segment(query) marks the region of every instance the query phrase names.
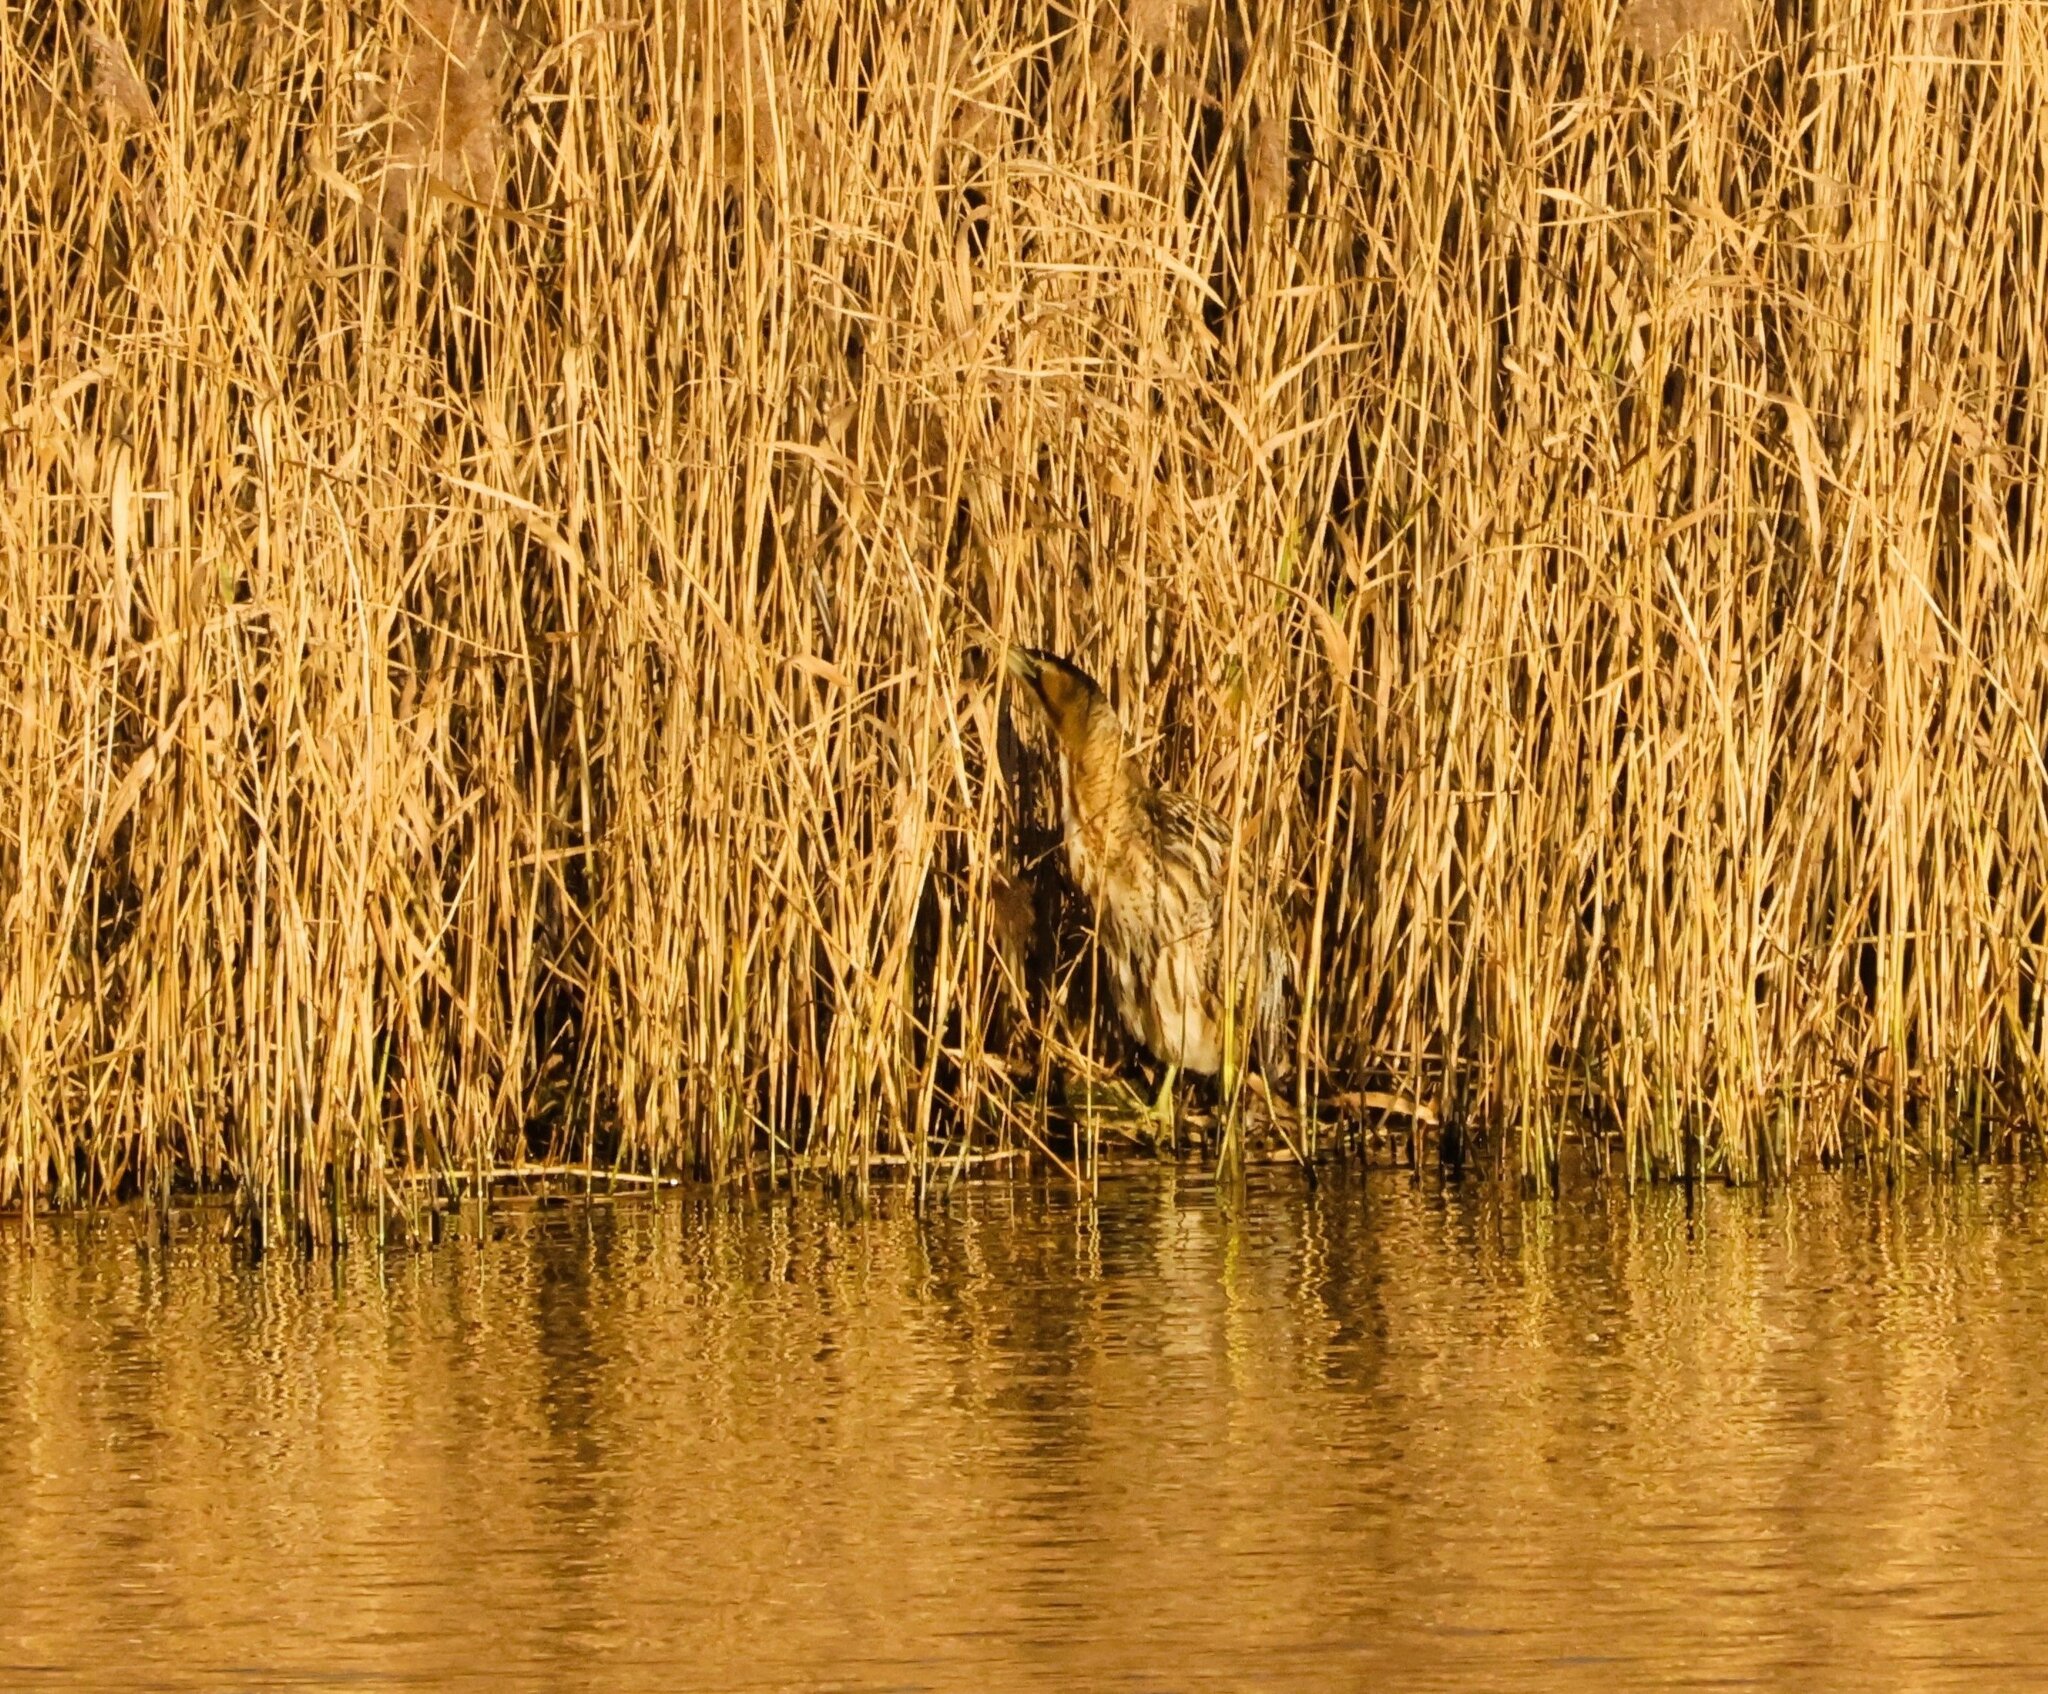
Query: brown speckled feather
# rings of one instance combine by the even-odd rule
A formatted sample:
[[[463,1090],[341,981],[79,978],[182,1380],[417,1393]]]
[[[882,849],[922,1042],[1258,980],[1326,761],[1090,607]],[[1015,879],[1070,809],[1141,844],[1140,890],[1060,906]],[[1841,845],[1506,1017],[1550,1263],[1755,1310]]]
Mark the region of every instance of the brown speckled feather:
[[[1221,817],[1200,801],[1145,784],[1100,689],[1080,671],[1048,655],[1012,653],[1012,670],[1026,682],[1052,725],[1060,759],[1063,829],[1070,871],[1094,912],[1119,1014],[1130,1031],[1158,1058],[1193,1072],[1212,1075],[1223,1067],[1226,969],[1236,972],[1239,1058],[1255,1033],[1271,1050],[1279,1038],[1288,958],[1277,922],[1251,865],[1241,859],[1233,925],[1224,927],[1231,836]]]

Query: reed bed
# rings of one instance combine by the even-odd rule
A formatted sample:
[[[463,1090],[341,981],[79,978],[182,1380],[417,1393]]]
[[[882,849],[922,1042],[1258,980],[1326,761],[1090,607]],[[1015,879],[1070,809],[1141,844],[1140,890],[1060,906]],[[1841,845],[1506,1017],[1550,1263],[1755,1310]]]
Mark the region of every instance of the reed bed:
[[[999,683],[1001,638],[1064,649],[1104,679],[1157,776],[1215,802],[1287,907],[1298,947],[1297,1050],[1276,1066],[1327,1146],[1347,1100],[1394,1089],[1537,1176],[1574,1136],[1620,1174],[1768,1175],[1816,1157],[1932,1162],[2024,1145],[2042,1118],[2048,667],[2041,504],[2048,18],[2016,0],[1948,8],[1859,0],[1749,14],[1704,0],[1187,3],[1183,0],[653,0],[644,8],[92,0],[6,23],[0,577],[0,1206],[65,1204],[186,1182],[235,1185],[256,1216],[326,1235],[415,1175],[550,1158],[649,1172],[916,1166],[1034,1144],[1061,1079],[1124,1057],[1050,861],[1047,778]]]

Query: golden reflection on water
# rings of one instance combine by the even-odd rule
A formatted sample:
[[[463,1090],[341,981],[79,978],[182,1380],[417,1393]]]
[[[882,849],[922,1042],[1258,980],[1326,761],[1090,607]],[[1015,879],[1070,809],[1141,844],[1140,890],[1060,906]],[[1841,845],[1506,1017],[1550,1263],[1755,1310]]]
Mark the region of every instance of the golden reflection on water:
[[[457,1237],[430,1251],[248,1264],[197,1216],[162,1247],[128,1214],[45,1224],[0,1246],[0,1688],[1062,1689],[1758,1687],[2016,1687],[2046,1675],[2048,1246],[2031,1178],[2002,1175],[1887,1193],[1838,1180],[1779,1191],[1524,1201],[1392,1176],[1260,1185],[1227,1210],[1206,1183],[1150,1174],[1108,1181],[1092,1206],[1059,1186],[963,1186],[922,1220],[890,1193],[859,1215],[820,1195],[468,1213]]]

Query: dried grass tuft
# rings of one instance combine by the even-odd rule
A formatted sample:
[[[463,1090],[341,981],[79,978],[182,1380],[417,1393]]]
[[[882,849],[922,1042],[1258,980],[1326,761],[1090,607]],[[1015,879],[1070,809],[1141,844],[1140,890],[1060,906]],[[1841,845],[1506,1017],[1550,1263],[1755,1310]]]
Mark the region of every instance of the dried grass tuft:
[[[88,26],[84,32],[92,68],[92,88],[96,105],[111,128],[117,131],[148,129],[157,123],[157,112],[148,87],[137,70],[124,44],[97,27]]]
[[[1142,52],[1166,48],[1200,28],[1208,9],[1207,0],[1125,0],[1127,24],[1133,40]]]
[[[19,102],[20,123],[13,133],[15,143],[11,160],[15,180],[23,185],[31,199],[46,208],[64,203],[74,189],[89,136],[88,127],[68,102],[38,80],[24,79]]]
[[[1285,111],[1261,110],[1251,121],[1246,169],[1248,194],[1255,227],[1263,227],[1286,214],[1289,190],[1290,152],[1289,120]]]
[[[1740,46],[1751,38],[1747,0],[1628,0],[1618,23],[1619,39],[1654,59],[1670,54],[1687,36],[1725,36]]]
[[[423,198],[449,194],[488,206],[497,203],[502,194],[504,134],[500,120],[512,54],[511,36],[499,15],[462,6],[457,0],[408,0],[406,39],[390,72],[371,86],[362,120],[384,135],[384,156],[376,199],[387,228],[401,229]]]
[[[704,119],[708,121],[712,156],[717,160],[721,178],[729,185],[772,184],[778,158],[788,158],[784,144],[796,134],[789,86],[778,77],[774,27],[776,8],[752,5],[749,0],[683,0],[683,26],[686,48],[701,80]],[[905,12],[906,26],[915,32],[920,13],[914,7]]]

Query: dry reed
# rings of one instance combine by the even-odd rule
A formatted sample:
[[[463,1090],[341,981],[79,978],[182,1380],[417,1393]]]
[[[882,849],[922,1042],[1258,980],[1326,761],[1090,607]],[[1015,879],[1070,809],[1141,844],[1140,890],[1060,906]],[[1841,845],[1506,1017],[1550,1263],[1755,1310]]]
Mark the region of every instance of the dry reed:
[[[0,38],[4,706],[0,716],[0,1205],[59,1204],[182,1180],[237,1183],[256,1216],[326,1235],[409,1173],[558,1158],[644,1170],[833,1167],[1031,1144],[1038,1089],[1114,1048],[1041,869],[1047,798],[988,668],[995,633],[1071,651],[1105,680],[1154,767],[1240,823],[1245,863],[1293,890],[1305,1098],[1401,1089],[1541,1173],[1573,1132],[1628,1171],[1769,1172],[1821,1154],[1943,1161],[2040,1121],[2048,656],[2041,530],[2048,45],[2039,8],[1996,0],[1959,14],[1860,0],[1687,40],[1583,0],[1282,4],[670,0],[624,14],[581,0],[511,18],[436,4],[15,13]]]

